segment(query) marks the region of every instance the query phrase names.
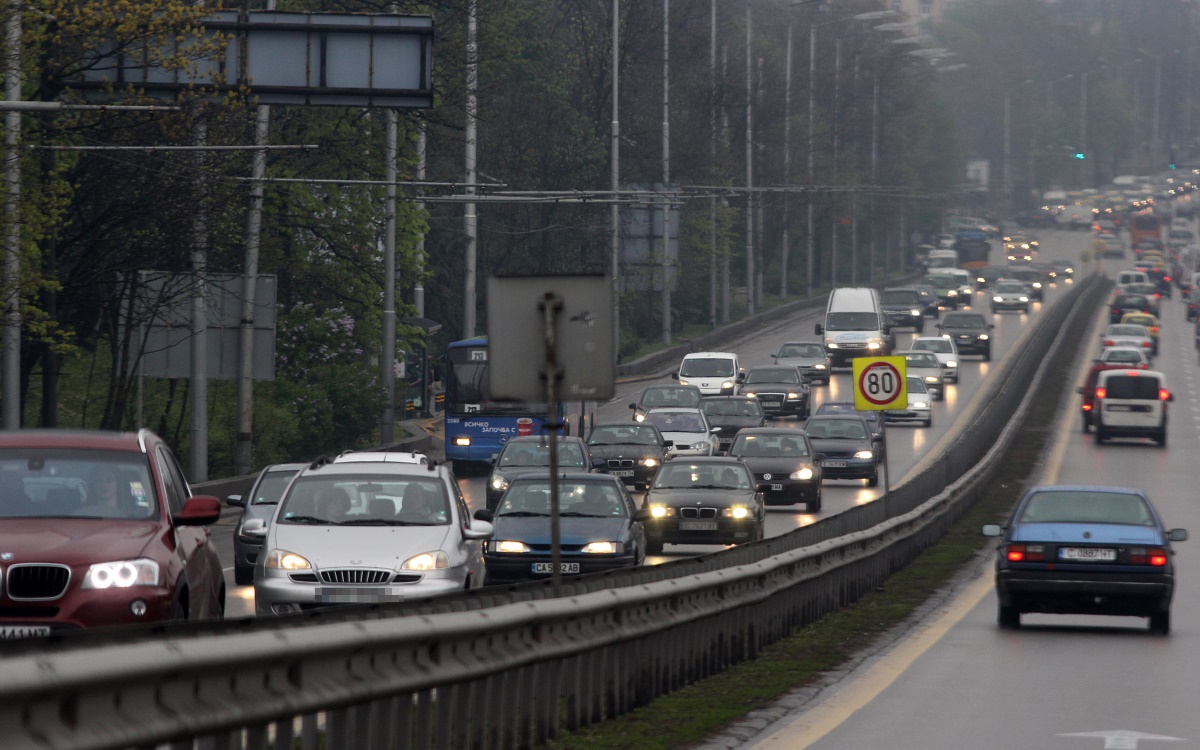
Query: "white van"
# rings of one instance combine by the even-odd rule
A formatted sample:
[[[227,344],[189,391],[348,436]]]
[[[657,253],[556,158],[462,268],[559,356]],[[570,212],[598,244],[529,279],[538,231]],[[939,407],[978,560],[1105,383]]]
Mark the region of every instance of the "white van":
[[[1127,286],[1134,284],[1148,284],[1150,281],[1148,274],[1143,271],[1135,270],[1124,270],[1117,273],[1115,285],[1119,293]]]
[[[672,377],[678,380],[681,385],[693,385],[698,387],[703,395],[733,395],[737,384],[745,377],[737,354],[730,352],[694,352],[685,355],[678,370],[672,373]]]
[[[926,268],[930,270],[937,269],[955,269],[959,268],[959,256],[957,250],[951,249],[936,249],[929,252],[926,263]]]
[[[1163,373],[1154,371],[1130,369],[1115,369],[1098,372],[1093,401],[1093,422],[1095,426],[1095,442],[1100,445],[1113,437],[1143,437],[1152,439],[1163,447],[1167,441],[1167,403],[1173,400],[1173,395],[1167,390]]]
[[[894,350],[894,338],[881,305],[877,291],[872,288],[838,288],[831,293],[828,302],[824,326],[819,323],[815,325],[815,335],[824,336],[824,344],[830,360],[830,367],[845,366],[855,357],[888,355]]]

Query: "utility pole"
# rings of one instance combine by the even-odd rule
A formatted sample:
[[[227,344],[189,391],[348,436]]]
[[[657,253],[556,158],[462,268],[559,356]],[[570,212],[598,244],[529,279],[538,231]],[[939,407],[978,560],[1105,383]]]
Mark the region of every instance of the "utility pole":
[[[671,346],[671,282],[670,239],[671,192],[670,181],[669,52],[669,0],[663,0],[663,55],[662,142],[663,194],[662,215],[662,274],[663,284],[662,307],[662,342],[664,346]]]
[[[791,114],[794,30],[792,14],[789,13],[785,61],[784,139],[784,184],[791,184]],[[790,196],[785,194],[783,201],[780,258],[780,300],[786,301],[788,293],[788,265],[790,250],[789,223]]]
[[[717,145],[716,80],[717,17],[716,0],[710,0],[710,149],[710,168],[716,175]],[[713,195],[710,199],[710,238],[709,242],[710,278],[710,293],[709,308],[710,328],[717,327],[717,300],[718,290],[716,234],[717,210],[717,197]]]
[[[467,79],[465,113],[465,177],[467,195],[474,195],[476,191],[477,172],[476,167],[476,133],[478,66],[477,27],[477,0],[468,0],[467,57]],[[465,203],[464,216],[464,232],[466,239],[464,286],[464,311],[463,334],[465,338],[474,338],[476,330],[476,306],[477,223],[476,202]]]
[[[810,19],[808,95],[807,173],[810,191],[807,208],[807,255],[806,296],[811,298],[813,290],[814,258],[815,254],[814,225],[814,195],[811,189],[815,181],[814,146],[815,74],[816,26]]]
[[[752,316],[755,312],[754,212],[753,173],[753,140],[752,113],[753,95],[752,21],[751,2],[747,0],[745,24],[746,28],[745,49],[746,58],[745,83],[746,98],[745,109],[745,178],[747,191],[745,220],[746,224],[746,293],[748,314]]]
[[[620,209],[617,199],[620,188],[619,163],[619,0],[612,0],[612,35],[611,64],[612,116],[610,128],[610,189],[613,194],[613,202],[610,208],[610,269],[612,280],[613,318],[614,333],[613,338],[613,363],[619,362],[620,356],[620,225]]]
[[[5,246],[4,279],[5,285],[3,392],[3,425],[5,429],[18,429],[21,425],[20,363],[22,322],[20,308],[20,211],[21,179],[19,145],[21,124],[21,111],[14,107],[5,112],[5,145],[6,153],[5,180],[7,187],[5,214],[8,225]],[[22,2],[12,0],[9,4],[6,31],[7,47],[5,77],[6,102],[13,103],[21,101],[22,26],[21,22]]]

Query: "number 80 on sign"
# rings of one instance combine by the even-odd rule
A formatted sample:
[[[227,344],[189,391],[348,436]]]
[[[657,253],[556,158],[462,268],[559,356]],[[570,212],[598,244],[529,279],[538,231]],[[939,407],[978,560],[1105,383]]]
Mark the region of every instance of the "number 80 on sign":
[[[855,408],[859,410],[886,410],[907,408],[906,367],[905,358],[901,356],[893,357],[878,357],[856,358],[852,361]]]

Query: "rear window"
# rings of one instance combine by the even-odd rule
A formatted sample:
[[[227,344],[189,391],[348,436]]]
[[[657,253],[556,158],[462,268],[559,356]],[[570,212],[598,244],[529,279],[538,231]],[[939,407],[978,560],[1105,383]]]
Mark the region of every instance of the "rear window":
[[[1123,376],[1111,376],[1105,384],[1107,391],[1107,398],[1112,399],[1158,400],[1160,385],[1158,378],[1142,376]]]

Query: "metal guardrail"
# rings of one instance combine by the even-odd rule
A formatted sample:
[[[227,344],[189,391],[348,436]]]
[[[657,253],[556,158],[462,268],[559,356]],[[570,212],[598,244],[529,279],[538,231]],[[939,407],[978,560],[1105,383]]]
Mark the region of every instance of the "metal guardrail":
[[[562,727],[577,728],[623,712],[754,655],[763,647],[869,591],[938,539],[972,502],[1019,427],[1019,407],[1035,389],[1048,355],[1083,327],[1108,285],[1092,277],[1077,284],[1028,333],[1002,381],[990,378],[971,429],[958,432],[951,449],[928,461],[928,469],[884,498],[791,533],[682,563],[574,581],[557,600],[537,585],[374,610],[344,610],[327,617],[278,618],[223,626],[195,625],[65,640],[57,647],[33,644],[0,660],[0,735],[4,748],[119,748],[132,747],[327,748],[526,747],[553,737]]]

